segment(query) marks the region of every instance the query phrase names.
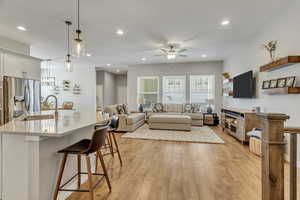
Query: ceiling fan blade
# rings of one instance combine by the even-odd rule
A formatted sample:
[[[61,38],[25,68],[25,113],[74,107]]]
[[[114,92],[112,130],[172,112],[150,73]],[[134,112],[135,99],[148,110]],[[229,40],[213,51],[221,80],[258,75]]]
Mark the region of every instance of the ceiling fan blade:
[[[189,57],[186,55],[181,54],[178,56],[183,57]]]
[[[149,31],[147,34],[147,38],[155,44],[157,45],[158,44],[167,44],[168,42],[167,36],[166,38],[164,35],[158,34],[154,32]]]
[[[177,52],[179,53],[187,51],[187,49],[181,49]]]
[[[151,48],[143,50],[144,51],[157,51],[157,48],[155,48],[149,49]]]
[[[153,55],[157,57],[163,56],[165,55],[160,54],[158,55]]]
[[[166,49],[159,49],[164,52],[168,52],[170,50]]]

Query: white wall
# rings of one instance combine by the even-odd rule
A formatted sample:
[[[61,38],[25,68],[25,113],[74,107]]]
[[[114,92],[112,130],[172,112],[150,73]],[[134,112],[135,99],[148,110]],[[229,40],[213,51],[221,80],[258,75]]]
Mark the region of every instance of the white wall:
[[[101,71],[97,70],[96,73],[96,88],[97,104],[97,108],[104,108],[104,71]]]
[[[0,48],[6,49],[14,52],[26,55],[30,55],[30,45],[19,42],[2,36],[0,36]]]
[[[297,76],[299,86],[300,84],[300,64],[295,65],[270,72],[258,73],[259,66],[266,64],[270,61],[267,52],[261,48],[261,44],[265,43],[271,40],[278,40],[278,44],[277,57],[283,57],[289,55],[300,55],[300,41],[299,37],[300,33],[300,28],[299,24],[300,14],[299,10],[300,6],[300,1],[294,1],[293,4],[286,7],[282,13],[278,13],[277,17],[275,18],[254,36],[245,40],[232,48],[231,49],[228,57],[224,63],[224,72],[229,72],[232,77],[240,73],[246,72],[248,70],[254,70],[258,79],[256,88],[257,98],[251,99],[235,99],[228,97],[224,97],[224,105],[234,107],[250,109],[253,106],[261,106],[264,112],[276,112],[288,114],[291,118],[286,123],[286,125],[295,126],[299,126],[300,122],[300,106],[298,106],[300,101],[300,95],[279,95],[273,96],[263,95],[261,92],[262,81],[280,77],[293,76]]]
[[[108,106],[106,105],[116,104],[116,78],[114,74],[109,72],[104,72],[104,107]]]
[[[298,76],[298,84],[300,84],[300,64],[295,65],[270,72],[259,73],[258,71],[260,66],[269,62],[269,58],[267,52],[261,48],[261,44],[265,43],[271,40],[278,40],[279,44],[278,43],[277,57],[283,57],[289,55],[300,55],[300,39],[299,41],[300,30],[299,21],[300,17],[300,13],[298,9],[300,6],[300,1],[297,2],[275,18],[274,21],[264,27],[264,29],[259,32],[253,37],[248,39],[243,43],[241,43],[232,48],[230,52],[230,56],[224,61],[224,72],[229,72],[232,77],[240,73],[246,72],[248,70],[254,70],[257,78],[257,98],[251,99],[242,99],[224,98],[224,105],[247,108],[252,108],[252,106],[261,105],[264,112],[279,112],[288,114],[292,117],[286,124],[293,125],[299,125],[300,121],[300,107],[298,106],[300,99],[300,95],[281,95],[275,96],[263,95],[260,88],[263,80],[268,80],[272,78],[276,78],[290,76]]]
[[[159,64],[155,64],[135,65],[129,66],[127,76],[128,74],[128,92],[127,96],[129,108],[132,109],[137,109],[137,78],[140,76],[159,76],[161,77],[165,75],[215,75],[215,84],[216,88],[215,93],[215,97],[216,103],[215,101],[216,111],[219,112],[222,106],[222,79],[223,63],[220,61],[213,62],[199,62],[181,63]]]
[[[95,67],[88,63],[75,63],[73,72],[66,72],[62,63],[53,63],[54,68],[53,73],[56,79],[57,84],[61,86],[63,80],[70,80],[72,85],[76,84],[80,84],[81,90],[81,94],[73,94],[72,89],[69,91],[60,90],[60,94],[56,95],[58,98],[58,102],[61,107],[63,101],[74,101],[74,108],[78,110],[83,110],[91,112],[95,112],[96,108],[96,74]],[[45,97],[50,94],[53,94],[53,87],[45,88],[47,87],[42,87],[42,96]]]
[[[116,75],[116,103],[119,104],[127,104],[127,75]]]
[[[127,103],[127,75],[121,75],[115,74],[101,70],[97,70],[97,84],[96,88],[97,98],[97,107],[103,109],[108,105],[115,104],[123,104]]]

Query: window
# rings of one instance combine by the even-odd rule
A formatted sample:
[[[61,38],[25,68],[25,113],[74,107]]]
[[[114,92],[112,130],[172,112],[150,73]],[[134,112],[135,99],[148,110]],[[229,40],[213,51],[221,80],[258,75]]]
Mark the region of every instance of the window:
[[[190,102],[193,103],[206,103],[207,99],[214,100],[214,75],[193,75],[191,76],[190,77]]]
[[[159,94],[159,77],[138,77],[138,87],[137,104],[143,104],[144,106],[144,108],[151,108],[151,105],[158,102]]]
[[[163,103],[178,104],[180,104],[185,103],[186,99],[186,92],[185,87],[186,89],[186,83],[185,85],[186,80],[185,76],[164,76],[163,79]]]

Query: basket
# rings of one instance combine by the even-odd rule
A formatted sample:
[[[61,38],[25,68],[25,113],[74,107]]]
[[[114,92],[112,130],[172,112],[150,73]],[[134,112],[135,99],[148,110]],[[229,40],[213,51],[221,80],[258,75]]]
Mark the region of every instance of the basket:
[[[259,156],[261,156],[261,140],[257,138],[253,137],[250,137],[249,146],[250,152],[251,152],[256,155]]]

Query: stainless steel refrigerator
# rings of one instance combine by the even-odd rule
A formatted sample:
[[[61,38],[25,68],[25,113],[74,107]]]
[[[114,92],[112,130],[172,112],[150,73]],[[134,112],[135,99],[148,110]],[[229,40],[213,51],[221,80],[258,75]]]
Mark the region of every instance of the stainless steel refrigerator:
[[[15,118],[19,117],[24,114],[29,113],[35,112],[39,112],[41,107],[40,103],[41,99],[41,86],[40,81],[18,78],[3,76],[0,81],[0,90],[1,88],[0,94],[2,94],[0,98],[1,106],[1,124],[5,124]]]

